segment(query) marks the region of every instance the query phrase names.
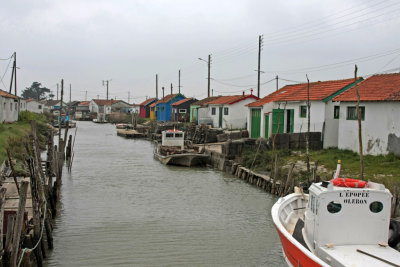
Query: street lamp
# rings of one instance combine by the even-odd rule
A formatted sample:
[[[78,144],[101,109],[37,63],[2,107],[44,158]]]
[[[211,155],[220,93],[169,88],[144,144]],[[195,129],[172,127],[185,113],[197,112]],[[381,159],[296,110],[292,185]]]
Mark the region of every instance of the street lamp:
[[[210,74],[211,58],[211,54],[208,55],[208,60],[205,60],[201,58],[198,58],[198,59],[207,63],[208,65],[208,97],[210,97]]]

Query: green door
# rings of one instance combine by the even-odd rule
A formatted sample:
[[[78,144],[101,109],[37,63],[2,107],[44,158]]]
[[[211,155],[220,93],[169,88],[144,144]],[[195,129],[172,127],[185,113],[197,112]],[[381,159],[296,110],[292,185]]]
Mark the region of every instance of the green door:
[[[269,115],[267,115],[269,114],[265,115],[265,138],[269,138]]]
[[[261,109],[252,109],[251,124],[251,138],[256,138],[260,137],[260,133],[261,115]]]
[[[294,131],[294,109],[288,109],[287,112],[287,127],[286,132],[289,133],[293,133]]]
[[[282,109],[273,109],[272,116],[272,134],[281,133],[285,132],[284,131],[284,110]]]
[[[223,113],[222,115],[223,109],[221,106],[219,109],[219,128],[222,128],[222,121]]]

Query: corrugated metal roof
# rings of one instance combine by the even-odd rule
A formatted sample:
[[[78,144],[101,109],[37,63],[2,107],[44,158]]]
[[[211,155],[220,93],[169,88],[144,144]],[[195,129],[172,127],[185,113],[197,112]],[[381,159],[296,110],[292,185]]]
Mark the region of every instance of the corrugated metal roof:
[[[276,91],[259,100],[249,104],[246,106],[253,107],[258,107],[262,106],[267,103],[273,102],[284,101],[307,101],[307,83],[300,83],[302,84],[287,85]],[[328,97],[347,86],[354,82],[354,79],[350,78],[350,79],[323,81],[314,82],[310,83],[309,94],[311,101],[323,100]]]
[[[400,73],[394,73],[390,74],[386,74],[374,75],[366,79],[357,85],[360,97],[360,101],[400,101]],[[358,101],[357,100],[356,90],[354,86],[333,99],[333,101],[352,102]]]

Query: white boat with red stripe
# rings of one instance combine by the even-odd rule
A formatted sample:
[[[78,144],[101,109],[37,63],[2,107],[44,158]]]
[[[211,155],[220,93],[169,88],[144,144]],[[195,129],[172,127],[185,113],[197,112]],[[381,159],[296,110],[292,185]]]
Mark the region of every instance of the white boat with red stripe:
[[[389,232],[391,201],[392,193],[383,185],[378,183],[349,180],[345,178],[339,178],[340,170],[340,160],[336,172],[332,181],[312,184],[309,189],[309,194],[305,194],[298,188],[291,194],[279,199],[272,208],[272,217],[282,243],[283,253],[288,266],[330,266],[337,267],[350,266],[355,267],[359,266],[366,267],[400,266],[400,252],[387,245]],[[342,179],[340,185],[333,179]]]

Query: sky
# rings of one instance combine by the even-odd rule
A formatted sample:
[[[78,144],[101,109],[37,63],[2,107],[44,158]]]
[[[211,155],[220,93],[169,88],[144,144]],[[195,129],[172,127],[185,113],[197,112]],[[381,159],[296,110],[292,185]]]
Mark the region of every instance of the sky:
[[[358,75],[365,77],[376,73],[400,71],[400,0],[241,0],[140,0],[136,1],[76,0],[63,1],[49,0],[16,0],[4,1],[0,10],[0,89],[9,90],[12,60],[7,59],[16,51],[18,95],[35,81],[50,89],[57,96],[57,86],[64,78],[65,100],[69,101],[69,89],[71,85],[71,100],[106,99],[106,88],[101,82],[109,79],[109,99],[120,99],[132,103],[138,103],[156,95],[156,74],[158,74],[158,97],[162,96],[162,86],[165,94],[174,93],[178,92],[179,76],[177,72],[181,71],[181,93],[188,97],[203,98],[207,97],[207,55],[211,55],[211,87],[213,95],[228,95],[254,92],[257,96],[257,77],[259,36],[262,36],[260,98],[287,84],[305,82],[308,76],[310,82],[341,79],[354,77],[354,65],[358,64]]]

